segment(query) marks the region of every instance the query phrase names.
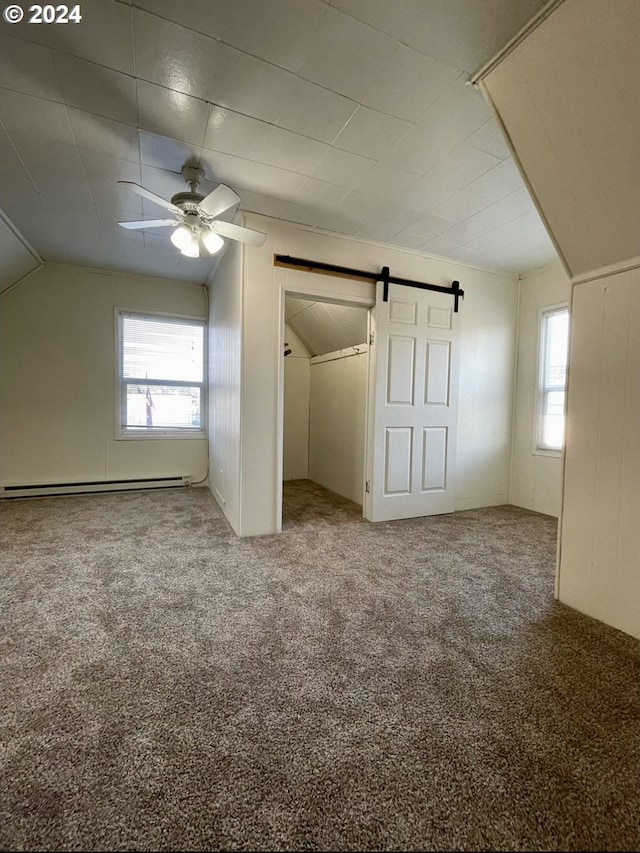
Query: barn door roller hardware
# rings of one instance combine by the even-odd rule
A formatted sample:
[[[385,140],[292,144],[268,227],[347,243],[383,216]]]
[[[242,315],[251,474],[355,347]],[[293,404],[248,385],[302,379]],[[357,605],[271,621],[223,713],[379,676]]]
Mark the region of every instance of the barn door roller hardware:
[[[460,298],[464,298],[464,291],[460,289],[459,281],[453,281],[450,287],[442,286],[391,276],[389,267],[383,267],[380,273],[376,273],[320,262],[276,254],[274,258],[274,265],[320,274],[373,282],[383,281],[383,301],[388,302],[388,294],[389,284],[399,284],[399,285],[449,294],[454,297],[454,312],[458,312]]]

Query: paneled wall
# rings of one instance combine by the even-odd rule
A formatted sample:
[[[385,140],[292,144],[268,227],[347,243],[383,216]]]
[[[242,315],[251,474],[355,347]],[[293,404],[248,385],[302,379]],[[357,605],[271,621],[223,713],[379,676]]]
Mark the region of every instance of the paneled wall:
[[[116,440],[116,399],[115,308],[205,317],[205,301],[202,287],[160,279],[50,264],[29,276],[2,297],[0,316],[0,358],[3,370],[0,385],[0,474],[2,484],[42,484],[190,475],[196,481],[207,477],[207,439],[182,439]]]
[[[640,638],[640,268],[574,286],[572,302],[572,321],[565,472],[559,567],[559,598],[563,603]]]
[[[343,356],[328,360],[312,359],[311,369],[310,424],[309,437],[309,479],[359,504],[363,503],[367,373],[367,354],[365,345],[360,354]]]
[[[571,284],[561,264],[557,263],[523,278],[519,284],[518,325],[518,345],[511,474],[511,486],[510,503],[557,517],[560,512],[562,480],[562,462],[560,454],[542,453],[535,449],[539,352],[539,313],[542,308],[562,303],[569,303]]]
[[[224,255],[216,269],[214,280],[209,283],[208,353],[209,357],[208,381],[209,385],[209,487],[234,530],[240,528],[240,465],[241,399],[242,313],[242,269],[243,255],[241,246],[233,241],[229,241]]]
[[[309,475],[309,413],[311,376],[309,352],[291,328],[287,325],[285,339],[292,353],[284,359],[284,426],[283,449],[283,480],[306,479]]]

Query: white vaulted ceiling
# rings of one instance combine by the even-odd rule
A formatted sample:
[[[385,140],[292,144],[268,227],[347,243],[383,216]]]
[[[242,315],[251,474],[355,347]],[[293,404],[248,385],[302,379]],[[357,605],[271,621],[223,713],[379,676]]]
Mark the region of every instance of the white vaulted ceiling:
[[[315,301],[287,295],[285,299],[285,318],[287,323],[307,349],[311,356],[317,356],[357,346],[366,343],[368,328],[368,309],[361,307],[349,306],[326,302]]]
[[[404,247],[510,273],[523,272],[556,259],[554,251],[498,129],[482,97],[465,82],[545,4],[537,0],[245,0],[83,0],[80,24],[54,25],[0,24],[0,207],[44,259],[204,282],[212,260],[184,258],[169,242],[170,229],[125,232],[118,220],[165,217],[161,208],[117,186],[117,180],[135,181],[165,198],[187,188],[179,172],[185,163],[200,164],[208,178],[200,188],[205,194],[222,181],[241,194],[241,208],[321,230]]]

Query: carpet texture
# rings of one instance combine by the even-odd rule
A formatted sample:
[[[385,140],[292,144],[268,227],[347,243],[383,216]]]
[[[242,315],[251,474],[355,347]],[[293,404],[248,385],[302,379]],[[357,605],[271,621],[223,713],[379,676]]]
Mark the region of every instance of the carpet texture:
[[[363,521],[358,507],[305,480],[286,484],[283,534],[239,541],[205,488],[9,502],[2,504],[2,752],[0,848],[12,850],[637,850],[640,845],[638,643],[553,601],[556,520],[510,506],[372,525]]]

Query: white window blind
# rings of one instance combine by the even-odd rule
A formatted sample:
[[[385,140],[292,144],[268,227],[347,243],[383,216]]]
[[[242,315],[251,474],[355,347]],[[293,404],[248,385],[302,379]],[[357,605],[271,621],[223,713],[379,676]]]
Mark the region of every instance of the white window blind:
[[[121,313],[120,318],[120,423],[123,436],[204,434],[204,323],[200,321]]]

